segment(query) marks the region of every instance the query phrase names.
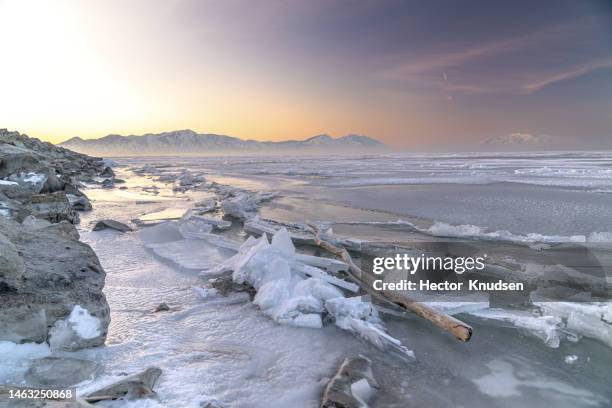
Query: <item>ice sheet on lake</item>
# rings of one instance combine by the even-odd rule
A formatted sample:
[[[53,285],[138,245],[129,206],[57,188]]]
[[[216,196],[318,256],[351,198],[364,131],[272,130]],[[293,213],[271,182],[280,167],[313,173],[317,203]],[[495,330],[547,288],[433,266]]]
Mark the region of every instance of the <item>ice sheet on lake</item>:
[[[141,229],[139,235],[146,248],[150,249],[158,256],[174,263],[183,268],[197,270],[207,269],[223,262],[233,254],[221,246],[212,244],[200,238],[212,229],[212,225],[192,220],[185,220],[180,222],[173,222],[169,221]]]
[[[49,356],[51,352],[47,343],[30,343],[18,344],[8,341],[0,341],[0,384],[5,383],[18,383],[19,378],[26,370],[29,366],[32,360]]]
[[[561,318],[554,316],[538,316],[529,311],[514,311],[495,308],[471,311],[469,314],[483,319],[503,322],[524,330],[528,333],[538,338],[545,344],[550,347],[555,348],[559,347],[562,336],[562,330],[564,326]]]
[[[236,255],[217,268],[215,272],[232,271],[233,282],[251,285],[257,292],[253,302],[261,308],[262,312],[281,324],[301,327],[320,328],[323,324],[322,315],[328,315],[333,318],[337,326],[353,333],[383,350],[392,349],[413,357],[412,352],[403,346],[400,341],[388,335],[375,307],[368,301],[359,297],[346,298],[340,289],[335,286],[327,279],[322,279],[327,274],[320,269],[319,277],[305,277],[298,272],[304,268],[294,267],[299,263],[296,259],[296,252],[287,229],[282,229],[275,233],[270,244],[265,233],[258,240],[251,237],[244,242]]]
[[[589,303],[569,302],[534,302],[535,309],[527,310],[507,310],[498,308],[471,310],[465,312],[479,318],[506,323],[523,330],[543,341],[547,346],[555,348],[559,347],[561,341],[565,339],[576,341],[582,336],[597,340],[612,348],[612,303],[606,302]]]

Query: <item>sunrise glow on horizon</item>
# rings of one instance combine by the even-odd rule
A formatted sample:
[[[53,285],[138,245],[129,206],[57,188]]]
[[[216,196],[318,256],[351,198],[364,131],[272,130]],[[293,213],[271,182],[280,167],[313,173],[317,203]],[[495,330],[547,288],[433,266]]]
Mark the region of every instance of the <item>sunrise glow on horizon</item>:
[[[426,3],[407,1],[283,1],[273,2],[173,0],[155,1],[0,0],[0,90],[0,126],[56,143],[76,136],[92,138],[114,133],[127,135],[183,129],[261,140],[301,139],[322,133],[338,136],[350,133],[366,134],[392,146],[442,145],[519,132],[550,135],[587,146],[612,146],[612,6],[607,2],[471,2],[470,8],[448,1]]]

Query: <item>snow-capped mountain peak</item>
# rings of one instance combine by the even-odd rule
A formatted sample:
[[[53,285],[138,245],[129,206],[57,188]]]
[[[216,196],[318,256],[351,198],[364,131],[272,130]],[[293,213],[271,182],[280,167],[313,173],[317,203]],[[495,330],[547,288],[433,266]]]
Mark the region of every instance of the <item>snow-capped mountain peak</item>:
[[[77,137],[72,138],[59,145],[80,152],[101,155],[136,155],[195,154],[234,152],[270,152],[279,151],[314,152],[318,149],[345,151],[384,148],[383,144],[372,138],[365,136],[352,134],[336,138],[323,134],[317,135],[304,140],[292,140],[275,142],[247,140],[224,135],[210,134],[201,134],[189,129],[152,134],[123,136],[114,134],[97,139],[84,139]]]

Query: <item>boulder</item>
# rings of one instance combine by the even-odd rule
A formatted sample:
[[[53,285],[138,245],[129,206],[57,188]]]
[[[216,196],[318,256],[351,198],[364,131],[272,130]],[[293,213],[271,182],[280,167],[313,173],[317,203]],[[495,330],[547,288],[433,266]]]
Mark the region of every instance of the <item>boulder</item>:
[[[65,183],[58,178],[56,174],[54,169],[48,169],[46,173],[47,177],[40,191],[42,193],[51,193],[64,190]]]
[[[28,201],[31,197],[33,193],[32,191],[19,185],[17,182],[6,180],[2,180],[0,183],[0,200],[4,201],[3,196],[7,199],[17,200],[21,202]]]
[[[80,236],[77,229],[73,224],[66,221],[62,221],[58,223],[52,223],[43,219],[37,218],[31,215],[29,215],[22,221],[22,225],[26,225],[31,228],[35,230],[42,230],[53,233],[58,234],[66,238],[70,239],[79,240]]]
[[[23,275],[25,271],[25,265],[15,245],[4,235],[0,232],[0,293],[17,290],[22,284]]]
[[[44,157],[37,153],[27,149],[8,144],[4,144],[0,143],[0,178],[4,179],[10,175],[17,172],[22,172],[27,169],[28,170],[39,169],[42,165]]]
[[[69,318],[74,308],[78,305],[99,321],[99,333],[95,336],[82,339],[74,344],[73,348],[96,346],[104,343],[110,318],[109,306],[102,291],[104,285],[105,273],[92,249],[87,245],[65,234],[49,230],[49,226],[40,228],[25,225],[0,217],[0,233],[4,238],[2,248],[12,248],[5,251],[5,269],[13,272],[4,272],[2,291],[0,298],[0,341],[5,340],[16,342],[39,342],[47,340],[50,328],[57,322]],[[20,260],[15,259],[16,252]]]
[[[50,194],[36,194],[32,195],[28,208],[33,216],[55,223],[63,221],[67,221],[73,224],[78,224],[80,220],[78,213],[73,209],[67,196],[63,191]]]
[[[68,197],[73,209],[77,211],[88,211],[92,210],[92,206],[90,201],[85,195],[79,196],[78,197],[69,195]]]
[[[92,230],[95,231],[102,230],[107,228],[116,230],[122,232],[126,232],[133,231],[133,229],[127,225],[117,221],[108,219],[97,221]]]
[[[115,182],[112,180],[114,179],[106,179],[102,181],[102,188],[106,188],[108,189],[116,187],[115,186]]]
[[[114,178],[115,174],[111,167],[106,166],[108,167],[103,168],[105,169],[100,173],[100,177]]]

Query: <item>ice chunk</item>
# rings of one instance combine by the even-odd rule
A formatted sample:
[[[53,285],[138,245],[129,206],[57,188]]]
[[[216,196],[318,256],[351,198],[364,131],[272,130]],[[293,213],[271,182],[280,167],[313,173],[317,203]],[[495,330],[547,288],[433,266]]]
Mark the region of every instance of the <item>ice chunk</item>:
[[[21,185],[25,185],[37,192],[40,191],[47,180],[48,175],[32,172],[24,173],[13,174],[9,177],[10,181],[16,182]]]
[[[360,379],[351,385],[351,393],[359,402],[363,407],[368,407],[367,403],[371,399],[375,392],[375,388],[371,387],[367,379]]]
[[[289,299],[290,295],[289,286],[289,280],[282,280],[280,281],[273,281],[261,286],[254,299],[254,303],[260,307],[264,312],[269,311],[277,307]]]
[[[142,241],[146,244],[151,244],[178,241],[184,239],[184,238],[179,229],[179,224],[170,221],[166,221],[159,224],[149,227],[144,228],[139,231],[139,235]]]
[[[218,296],[218,292],[217,289],[213,288],[208,288],[192,287],[192,288],[202,299],[206,299],[213,298]]]
[[[283,228],[273,235],[272,240],[271,247],[275,249],[280,252],[284,256],[290,258],[295,257],[295,249],[288,231]]]
[[[57,320],[49,332],[49,343],[52,349],[70,349],[82,342],[82,340],[87,340],[95,338],[101,334],[100,329],[100,320],[92,315],[85,309],[78,305],[75,305],[68,318],[64,320]]]
[[[11,186],[15,185],[19,185],[20,184],[14,181],[12,181],[4,180],[0,179],[0,185]]]
[[[221,201],[221,207],[225,214],[241,219],[245,220],[253,216],[258,207],[258,203],[253,196],[245,192],[239,192],[234,197]]]
[[[578,356],[574,355],[567,355],[564,360],[566,362],[564,363],[570,364],[570,365],[575,363],[578,359]]]
[[[225,214],[244,220],[247,220],[255,216],[255,215],[260,203],[267,201],[277,196],[277,192],[261,192],[253,193],[245,191],[233,192],[233,197],[224,199],[221,203],[221,207]]]
[[[314,256],[302,254],[296,254],[296,260],[302,263],[307,265],[317,267],[326,270],[330,272],[335,273],[348,270],[348,265],[341,261],[334,259]]]
[[[71,325],[73,330],[83,339],[91,339],[100,335],[100,321],[98,318],[94,317],[85,309],[78,305],[73,308],[68,320]]]
[[[612,232],[593,232],[588,236],[587,240],[588,242],[597,243],[612,243]]]
[[[271,245],[265,233],[258,239],[250,237],[239,247],[238,253],[217,267],[206,270],[204,274],[213,272],[232,271],[232,279],[237,283],[251,285],[257,292],[253,301],[264,313],[280,324],[303,327],[317,328],[322,327],[322,315],[326,313],[333,317],[336,325],[361,337],[383,350],[392,349],[400,352],[405,356],[414,356],[411,351],[402,346],[400,342],[387,334],[375,308],[372,304],[358,297],[347,299],[340,290],[330,283],[350,289],[354,289],[350,283],[328,275],[320,269],[296,262],[295,248],[286,229],[282,228],[273,236]],[[304,278],[308,274],[316,276],[312,278]]]
[[[572,312],[567,319],[567,329],[571,331],[576,332],[584,336],[598,340],[610,347],[612,347],[612,324],[602,320],[601,316],[593,314],[589,314],[578,312]]]
[[[216,208],[216,201],[213,199],[209,199],[205,200],[194,203],[194,210],[199,213],[204,213],[212,211]]]
[[[377,311],[370,302],[362,301],[362,297],[356,297],[348,298],[340,297],[327,300],[325,306],[329,313],[337,318],[344,317],[351,317],[359,319],[374,321],[378,321],[379,319]]]
[[[190,210],[186,213],[187,219],[199,221],[200,222],[209,224],[213,227],[218,230],[224,230],[230,228],[232,224],[230,221],[223,220],[210,217],[207,217],[199,215],[194,215],[192,210]],[[185,215],[184,218],[185,220]]]
[[[292,325],[298,327],[317,328],[321,328],[323,326],[321,317],[319,314],[301,314],[293,318]]]
[[[297,271],[314,278],[318,278],[339,287],[357,294],[359,290],[359,286],[357,284],[346,281],[335,277],[328,274],[322,270],[312,266],[300,264],[299,262],[294,264],[294,267]]]
[[[262,245],[268,245],[267,236],[263,236],[258,240],[250,236],[243,244],[239,245],[235,249],[239,252],[222,263],[206,269],[205,269],[200,272],[200,276],[206,276],[220,274],[224,272],[233,271],[235,275],[237,269],[239,268],[239,264],[249,260],[245,258],[253,246],[257,244]],[[255,252],[249,255],[253,256]],[[243,281],[238,283],[245,283]],[[216,235],[210,234],[216,237]],[[235,282],[236,278],[234,278]]]
[[[550,315],[540,316],[535,315],[529,311],[513,311],[496,308],[471,311],[468,314],[485,319],[494,320],[511,324],[513,326],[524,330],[528,333],[538,338],[551,348],[556,348],[560,345],[562,330],[564,325],[560,317]]]
[[[218,247],[201,240],[185,239],[177,241],[146,244],[144,246],[151,250],[158,256],[168,260],[183,268],[196,270],[209,269],[218,264],[223,262],[228,259],[231,255],[227,250]]]
[[[179,231],[184,238],[191,239],[197,239],[206,234],[210,233],[214,227],[210,224],[194,218],[190,218],[185,220],[181,220],[179,224]]]
[[[297,282],[293,289],[293,294],[296,296],[311,296],[322,301],[325,301],[331,299],[344,297],[341,291],[320,279],[314,278],[310,278]]]
[[[446,301],[430,302],[426,302],[427,305],[432,307],[437,310],[450,315],[455,315],[457,314],[474,312],[485,309],[489,308],[489,300],[485,301]]]
[[[567,302],[542,302],[537,304],[545,313],[553,315],[565,320],[567,330],[574,333],[598,340],[612,348],[612,320],[609,319],[612,315],[612,303],[607,302],[589,303]]]

